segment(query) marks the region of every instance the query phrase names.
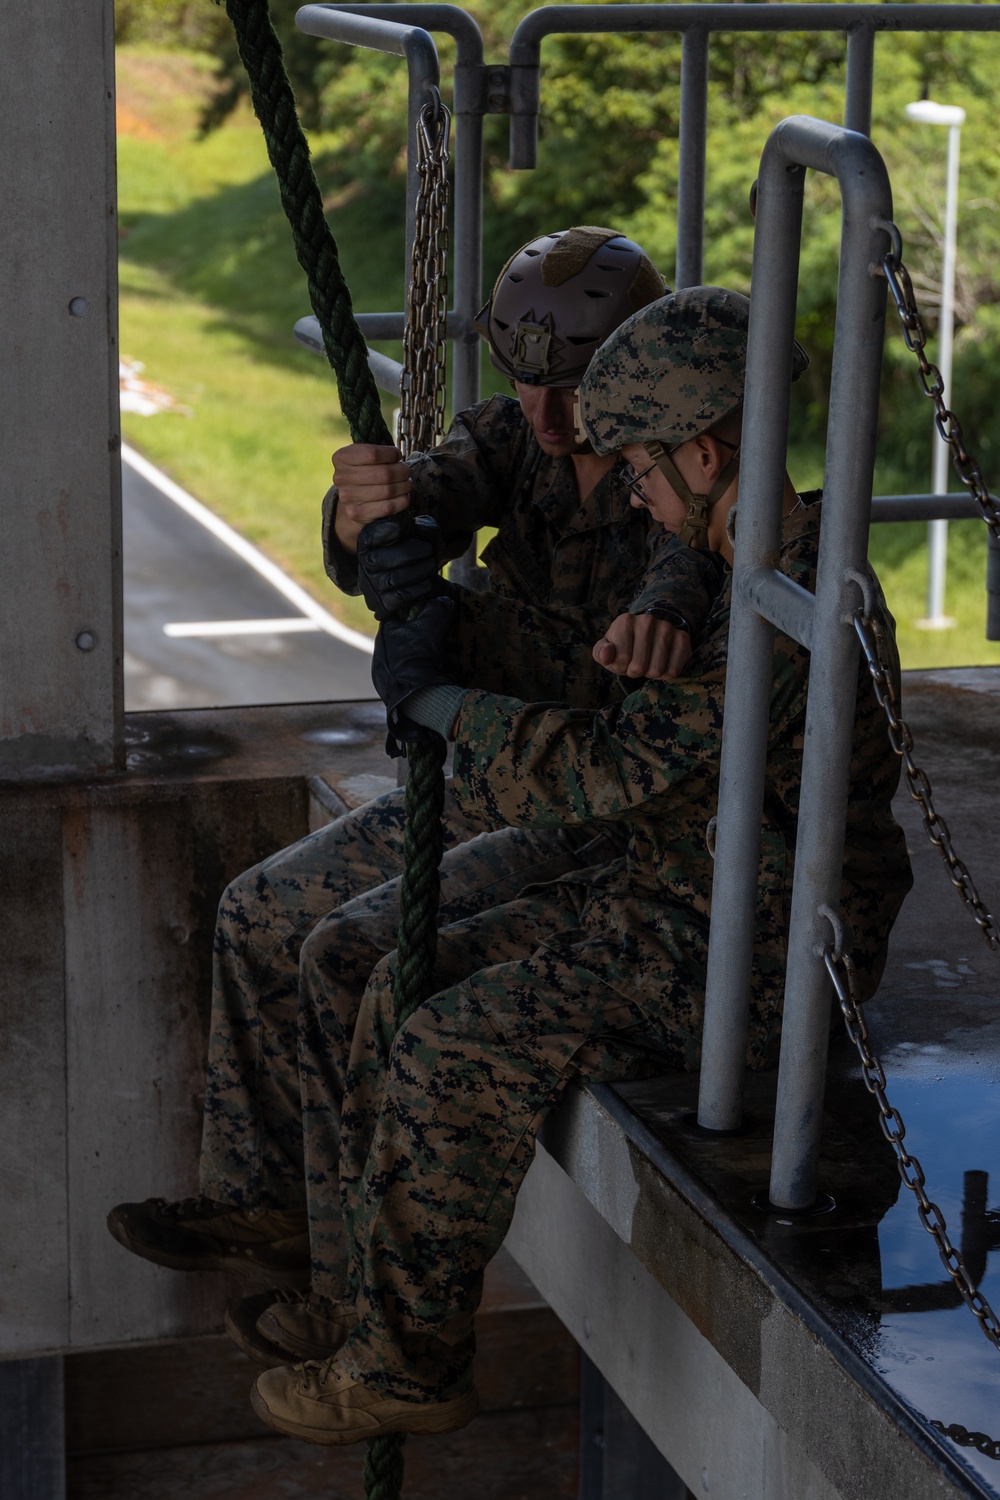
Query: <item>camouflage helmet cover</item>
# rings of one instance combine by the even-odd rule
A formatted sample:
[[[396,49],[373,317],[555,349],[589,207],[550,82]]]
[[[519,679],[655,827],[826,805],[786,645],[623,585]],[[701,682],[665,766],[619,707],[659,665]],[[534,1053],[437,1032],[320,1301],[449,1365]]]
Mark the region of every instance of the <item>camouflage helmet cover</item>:
[[[743,402],[750,300],[739,293],[715,286],[686,288],[645,307],[622,324],[596,354],[580,386],[580,415],[587,437],[598,454],[609,454],[630,443],[656,441],[669,448],[694,438],[740,406]],[[807,356],[796,342],[793,353],[793,379],[807,367]]]
[[[476,328],[489,344],[491,363],[510,378],[526,384],[576,387],[596,350],[630,314],[663,295],[665,283],[639,245],[613,229],[586,225],[537,237],[514,254],[501,271],[489,300],[476,319]]]

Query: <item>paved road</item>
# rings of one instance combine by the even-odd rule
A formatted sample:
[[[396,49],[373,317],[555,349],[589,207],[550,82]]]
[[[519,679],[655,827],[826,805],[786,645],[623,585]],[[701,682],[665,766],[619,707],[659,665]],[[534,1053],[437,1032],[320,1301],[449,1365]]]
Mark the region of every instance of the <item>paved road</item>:
[[[125,698],[129,710],[371,698],[370,654],[289,580],[129,449],[123,451]],[[165,627],[208,626],[192,635],[166,633]],[[208,633],[223,621],[224,634]]]

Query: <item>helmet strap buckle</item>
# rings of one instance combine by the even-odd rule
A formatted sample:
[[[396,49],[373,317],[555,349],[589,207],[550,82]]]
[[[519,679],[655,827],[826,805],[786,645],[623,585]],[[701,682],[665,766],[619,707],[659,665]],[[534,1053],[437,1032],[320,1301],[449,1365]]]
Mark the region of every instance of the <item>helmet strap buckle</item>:
[[[706,550],[708,545],[708,528],[711,511],[730,487],[738,472],[740,452],[739,448],[735,449],[708,492],[693,492],[681,475],[667,449],[659,441],[650,441],[643,444],[651,459],[683,502],[688,506],[687,515],[678,535],[682,542],[697,549]]]

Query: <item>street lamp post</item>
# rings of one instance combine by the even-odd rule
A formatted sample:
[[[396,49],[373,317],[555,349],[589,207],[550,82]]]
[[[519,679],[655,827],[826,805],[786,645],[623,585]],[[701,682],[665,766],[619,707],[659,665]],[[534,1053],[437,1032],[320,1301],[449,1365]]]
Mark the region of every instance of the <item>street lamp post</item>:
[[[942,377],[944,403],[950,406],[951,384],[960,130],[967,116],[963,107],[943,105],[928,99],[906,105],[906,117],[916,122],[949,127],[946,182],[945,238],[941,285],[941,302],[939,326],[938,364]],[[917,624],[928,629],[947,628],[955,623],[944,615],[944,603],[948,526],[947,519],[937,519],[928,522],[928,572],[927,617]],[[933,442],[932,490],[936,494],[947,494],[949,475],[949,449],[935,427]]]

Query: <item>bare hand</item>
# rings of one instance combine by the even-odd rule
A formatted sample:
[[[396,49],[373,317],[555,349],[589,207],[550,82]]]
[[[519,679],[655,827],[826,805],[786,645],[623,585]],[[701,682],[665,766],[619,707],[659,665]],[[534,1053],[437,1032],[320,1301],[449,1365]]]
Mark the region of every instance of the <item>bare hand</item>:
[[[616,618],[608,628],[606,635],[594,645],[592,658],[613,673],[633,678],[664,680],[675,678],[681,674],[692,653],[691,636],[667,621],[648,614],[635,615],[624,613]]]
[[[358,534],[368,522],[403,511],[409,507],[411,493],[410,472],[396,447],[370,444],[351,444],[336,451],[332,458],[334,468],[333,477],[339,495],[334,528],[338,541],[348,552],[356,553]]]

